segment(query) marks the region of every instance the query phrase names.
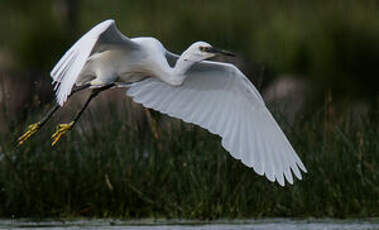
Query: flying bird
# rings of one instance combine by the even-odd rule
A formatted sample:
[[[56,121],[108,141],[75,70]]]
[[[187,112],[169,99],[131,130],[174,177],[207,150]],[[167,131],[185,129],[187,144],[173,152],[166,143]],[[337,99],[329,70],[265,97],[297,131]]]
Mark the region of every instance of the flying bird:
[[[39,122],[29,125],[26,133],[17,140],[20,146],[41,128],[64,103],[75,93],[89,88],[91,92],[86,102],[71,122],[67,124],[59,124],[56,131],[52,137],[54,146],[64,134],[73,128],[92,99],[105,90],[115,87],[127,87],[127,94],[137,103],[165,114],[202,127],[222,137],[222,146],[235,158],[241,160],[243,164],[254,169],[257,174],[263,175],[272,182],[276,181],[284,187],[286,181],[292,185],[294,180],[293,175],[302,180],[302,172],[308,172],[283,132],[267,108],[259,92],[243,73],[238,68],[231,64],[205,60],[218,55],[234,56],[230,52],[215,48],[206,42],[200,41],[194,43],[179,56],[165,49],[159,40],[152,37],[127,38],[117,28],[114,21],[110,19],[100,23],[85,34],[67,51],[50,72],[55,90],[57,103]]]

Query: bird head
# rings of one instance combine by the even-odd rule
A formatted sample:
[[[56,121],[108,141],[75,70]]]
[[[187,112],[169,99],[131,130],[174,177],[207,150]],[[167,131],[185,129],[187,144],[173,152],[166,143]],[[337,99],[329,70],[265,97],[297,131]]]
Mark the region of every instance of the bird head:
[[[231,56],[235,56],[234,54],[228,51],[216,48],[210,45],[209,43],[201,41],[199,41],[194,43],[189,47],[185,53],[186,53],[186,59],[190,60],[191,61],[199,61],[211,58],[217,55]]]

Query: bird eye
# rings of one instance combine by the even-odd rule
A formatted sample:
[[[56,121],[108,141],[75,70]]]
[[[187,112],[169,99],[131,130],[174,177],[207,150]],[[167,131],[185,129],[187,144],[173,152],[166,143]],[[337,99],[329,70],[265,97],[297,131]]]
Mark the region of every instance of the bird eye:
[[[202,46],[199,47],[200,51],[205,52],[206,51],[206,47]]]

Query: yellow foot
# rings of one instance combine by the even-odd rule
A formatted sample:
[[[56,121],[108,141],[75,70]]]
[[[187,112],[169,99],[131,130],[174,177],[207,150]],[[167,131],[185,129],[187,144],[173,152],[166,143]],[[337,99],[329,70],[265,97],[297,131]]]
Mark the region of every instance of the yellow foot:
[[[70,130],[71,130],[74,124],[74,121],[73,121],[68,124],[60,124],[57,126],[57,130],[52,136],[53,141],[51,145],[51,146],[55,146],[61,137]]]
[[[40,122],[38,122],[33,124],[32,124],[28,126],[27,130],[23,135],[19,137],[17,141],[19,146],[23,144],[34,134],[39,130],[40,126]]]

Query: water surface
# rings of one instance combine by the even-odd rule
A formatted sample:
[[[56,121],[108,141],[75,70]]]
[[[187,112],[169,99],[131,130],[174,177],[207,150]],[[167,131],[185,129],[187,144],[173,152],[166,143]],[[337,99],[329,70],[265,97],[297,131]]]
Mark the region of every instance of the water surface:
[[[57,230],[66,229],[102,229],[119,230],[123,229],[132,230],[172,230],[176,229],[183,230],[256,230],[277,230],[281,229],[298,230],[379,230],[379,219],[343,220],[329,219],[269,219],[235,220],[202,221],[172,220],[152,220],[148,219],[140,220],[95,219],[91,220],[53,220],[35,221],[27,219],[22,219],[10,220],[0,220],[0,229],[52,229]]]

